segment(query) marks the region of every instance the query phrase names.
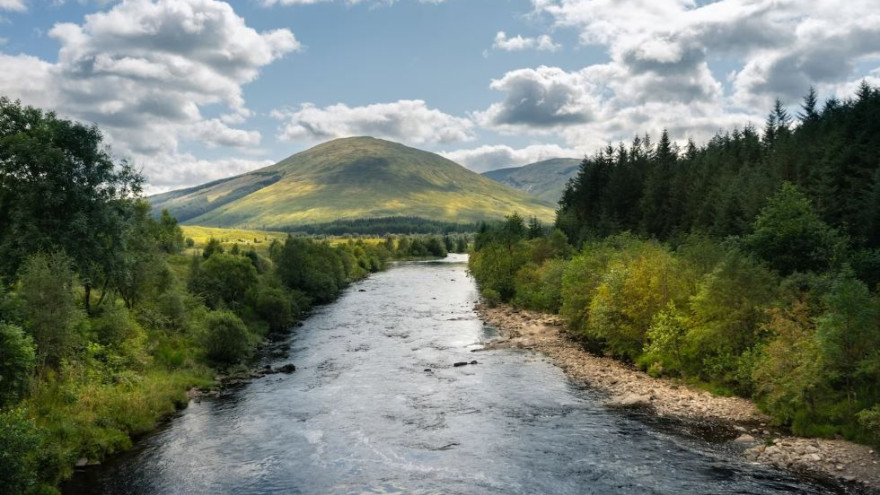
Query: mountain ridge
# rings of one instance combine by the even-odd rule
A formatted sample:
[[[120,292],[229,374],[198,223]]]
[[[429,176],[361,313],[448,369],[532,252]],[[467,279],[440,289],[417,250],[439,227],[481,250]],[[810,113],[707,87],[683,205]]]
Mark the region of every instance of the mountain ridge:
[[[270,229],[285,229],[340,220],[402,216],[466,223],[497,219],[514,212],[524,216],[535,216],[544,221],[552,221],[554,210],[548,203],[497,183],[436,154],[388,141],[370,137],[354,137],[332,140],[295,154],[273,165],[244,174],[154,196],[148,198],[156,210],[167,208],[185,224]]]
[[[554,158],[517,167],[504,168],[485,172],[481,175],[497,182],[522,191],[537,197],[547,202],[556,205],[561,198],[563,190],[569,179],[573,178],[578,172],[581,160],[566,158]]]

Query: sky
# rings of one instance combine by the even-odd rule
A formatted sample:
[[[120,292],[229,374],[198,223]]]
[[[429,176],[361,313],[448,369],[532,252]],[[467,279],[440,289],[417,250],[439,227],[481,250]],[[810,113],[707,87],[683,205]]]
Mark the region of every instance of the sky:
[[[437,152],[478,172],[559,157],[578,158],[646,132],[656,136],[666,128],[674,140],[704,142],[717,132],[751,124],[760,127],[777,97],[795,114],[804,95],[814,86],[821,99],[850,97],[861,80],[880,86],[880,0],[316,0],[0,0],[0,94],[101,128],[114,156],[134,163],[148,179],[147,193],[162,192],[231,176],[268,165],[329,139],[366,134]]]

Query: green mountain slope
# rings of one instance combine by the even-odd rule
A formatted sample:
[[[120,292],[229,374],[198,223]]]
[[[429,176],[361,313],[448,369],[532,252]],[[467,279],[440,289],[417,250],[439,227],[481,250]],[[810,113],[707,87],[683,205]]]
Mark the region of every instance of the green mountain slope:
[[[554,205],[561,199],[563,190],[568,180],[577,174],[581,160],[564,158],[558,158],[539,162],[519,167],[501,169],[485,172],[484,176],[501,183],[528,193]]]
[[[464,223],[497,218],[516,212],[523,216],[535,216],[548,222],[554,219],[554,208],[545,202],[490,180],[438,155],[391,142],[367,137],[334,140],[294,155],[274,165],[253,172],[187,189],[154,196],[149,199],[156,210],[167,208],[184,224],[225,227],[277,229],[349,219],[405,216]]]

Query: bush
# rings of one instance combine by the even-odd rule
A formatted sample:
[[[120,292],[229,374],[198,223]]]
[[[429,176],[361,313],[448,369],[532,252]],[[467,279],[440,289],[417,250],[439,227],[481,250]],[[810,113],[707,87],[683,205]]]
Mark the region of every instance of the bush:
[[[204,337],[204,343],[205,355],[211,362],[222,365],[231,365],[236,364],[250,356],[252,350],[250,333],[240,318],[230,311],[215,311],[208,314],[205,321],[206,331]]]
[[[14,410],[4,413],[0,413],[0,465],[0,484],[4,493],[10,495],[21,495],[35,492],[38,487],[38,464],[42,440],[42,436],[33,421],[29,419],[24,410]]]
[[[237,309],[245,302],[245,296],[258,282],[257,272],[249,258],[230,254],[217,253],[212,255],[194,272],[190,282],[190,289],[206,298],[206,303],[213,308],[227,307]]]
[[[255,296],[254,307],[257,315],[269,325],[270,331],[280,331],[285,329],[294,321],[292,309],[291,298],[283,289],[274,287],[260,287]]]
[[[24,396],[28,390],[35,363],[35,351],[31,337],[26,336],[20,327],[2,322],[0,322],[0,408],[13,404]]]
[[[529,264],[521,269],[516,276],[516,295],[514,301],[516,305],[535,310],[553,313],[557,313],[561,305],[562,280],[565,266],[565,262],[560,259],[551,259],[540,265]]]
[[[490,288],[486,288],[481,291],[482,297],[486,303],[490,308],[494,308],[498,306],[502,301],[500,296],[498,292]]]
[[[62,252],[49,255],[38,254],[31,257],[25,262],[20,281],[24,315],[27,321],[26,328],[34,338],[38,359],[41,365],[58,366],[63,358],[70,356],[80,340],[78,328],[83,319],[83,314],[77,308],[74,296],[75,276],[68,258]]]

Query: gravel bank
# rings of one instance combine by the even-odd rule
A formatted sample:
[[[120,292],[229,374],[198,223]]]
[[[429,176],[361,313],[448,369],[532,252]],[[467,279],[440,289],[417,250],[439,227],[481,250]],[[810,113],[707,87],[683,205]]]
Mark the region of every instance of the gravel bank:
[[[581,346],[567,336],[561,320],[557,316],[500,306],[493,309],[479,303],[476,308],[483,321],[498,328],[502,338],[486,346],[483,350],[506,348],[532,349],[547,355],[574,380],[608,394],[607,405],[611,407],[650,409],[658,415],[701,421],[717,421],[728,425],[740,435],[731,442],[742,447],[744,457],[748,460],[798,472],[835,478],[880,492],[880,459],[875,451],[868,447],[841,440],[800,438],[788,436],[769,426],[770,418],[764,414],[749,400],[735,397],[721,397],[665,379],[657,379],[611,358],[595,356],[583,350]]]

